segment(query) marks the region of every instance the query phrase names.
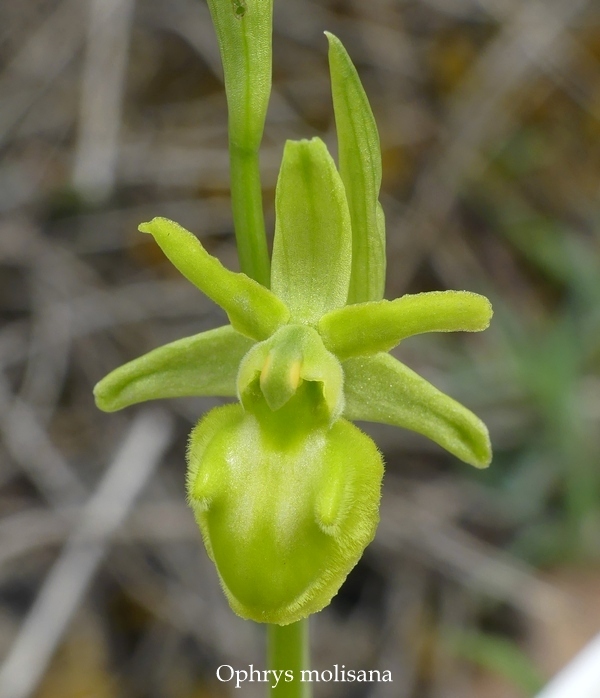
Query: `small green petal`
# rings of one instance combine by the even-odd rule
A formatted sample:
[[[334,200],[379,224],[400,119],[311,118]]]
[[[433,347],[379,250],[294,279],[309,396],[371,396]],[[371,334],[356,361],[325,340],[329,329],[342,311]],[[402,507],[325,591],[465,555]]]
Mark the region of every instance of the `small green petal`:
[[[376,123],[365,92],[355,67],[341,42],[332,34],[325,32],[329,42],[329,60],[338,144],[340,174],[344,184],[352,222],[353,249],[352,256],[352,272],[347,303],[381,300],[384,292],[386,263],[385,242],[385,223],[383,213],[378,201],[382,175],[380,143]]]
[[[276,225],[272,261],[271,287],[274,293],[286,303],[294,321],[313,325],[324,313],[344,305],[347,298],[351,267],[351,230],[350,217],[343,184],[325,144],[318,138],[310,140],[288,141],[285,147],[276,193]]]
[[[392,301],[381,301],[348,306],[330,312],[319,321],[318,329],[327,348],[342,360],[350,357],[388,351],[410,336],[427,332],[482,331],[488,327],[493,313],[489,300],[481,295],[465,291],[442,291],[403,296]]]
[[[471,412],[389,355],[381,353],[374,356],[350,359],[344,362],[346,407],[344,417],[348,419],[378,422],[410,429],[426,436],[465,462],[480,468],[486,467],[491,461],[491,449],[487,427]]]
[[[319,384],[328,420],[332,421],[340,415],[343,409],[343,371],[337,358],[325,349],[321,338],[314,328],[301,325],[288,325],[279,329],[272,337],[254,346],[241,363],[238,375],[238,393],[245,406],[250,410],[255,392],[255,383],[258,378],[261,393],[272,411],[278,410],[289,401],[296,392],[303,381]]]
[[[160,347],[114,370],[96,385],[94,392],[97,406],[103,411],[112,412],[137,403],[155,399],[188,396],[211,395],[234,396],[236,392],[236,378],[239,365],[243,357],[251,347],[253,342],[235,331],[230,325],[182,339]]]
[[[296,419],[299,405],[294,402],[307,397],[301,393],[281,410],[287,412],[285,420],[258,419],[238,405],[230,405],[212,410],[191,433],[188,452],[188,497],[203,536],[208,553],[215,563],[223,588],[233,610],[241,616],[255,621],[287,625],[318,611],[328,604],[373,537],[377,526],[383,463],[375,444],[355,426],[342,419],[327,427],[302,429],[298,439]],[[286,431],[294,432],[292,440],[286,437]]]
[[[139,231],[152,235],[167,257],[180,272],[192,283],[225,310],[233,327],[242,334],[257,341],[265,339],[289,319],[289,311],[281,301],[266,288],[242,273],[235,273],[225,268],[218,259],[208,254],[196,237],[177,223],[164,218],[154,218],[151,222],[140,224]]]

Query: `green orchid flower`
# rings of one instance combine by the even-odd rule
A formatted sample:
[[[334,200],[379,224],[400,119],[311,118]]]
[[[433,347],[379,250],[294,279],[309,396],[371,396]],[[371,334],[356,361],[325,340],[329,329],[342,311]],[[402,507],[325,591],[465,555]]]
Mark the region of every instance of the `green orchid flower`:
[[[207,253],[197,238],[178,224],[158,217],[138,228],[152,236],[179,272],[228,313],[229,325],[167,344],[113,371],[94,388],[98,407],[109,412],[151,399],[198,395],[235,396],[236,402],[211,410],[192,431],[188,451],[188,498],[232,609],[245,618],[284,626],[326,607],[373,537],[377,526],[383,461],[373,441],[350,422],[362,420],[391,424],[421,433],[467,463],[484,468],[492,457],[487,429],[477,417],[387,353],[407,337],[428,331],[481,331],[488,326],[492,312],[488,299],[466,291],[420,293],[388,301],[382,299],[385,273],[385,239],[383,215],[378,201],[381,173],[379,141],[373,117],[355,69],[339,40],[328,34],[340,172],[321,139],[286,142],[276,190],[276,220],[269,289],[244,274],[232,272]]]

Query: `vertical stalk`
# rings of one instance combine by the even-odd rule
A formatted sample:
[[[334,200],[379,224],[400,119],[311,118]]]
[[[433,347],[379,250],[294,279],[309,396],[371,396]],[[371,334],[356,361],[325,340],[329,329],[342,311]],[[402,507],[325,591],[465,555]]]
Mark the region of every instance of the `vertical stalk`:
[[[223,65],[228,108],[228,118],[231,194],[234,224],[240,265],[243,272],[266,287],[270,287],[270,263],[266,241],[259,162],[259,151],[271,89],[272,71],[272,22],[273,0],[207,0],[217,34]],[[283,670],[284,674],[272,692],[273,698],[310,698],[309,683],[300,683],[301,671],[308,668],[308,621],[304,620],[288,626],[268,626],[268,663],[270,668]],[[293,681],[285,681],[285,671],[293,671]]]
[[[270,287],[270,268],[264,222],[258,151],[237,146],[230,139],[230,164],[232,205],[237,247],[241,268],[243,272],[266,287]]]
[[[311,698],[311,684],[307,682],[301,682],[301,671],[310,669],[309,656],[309,618],[285,626],[268,625],[268,668],[284,672],[276,687],[272,688],[270,694],[271,698]],[[291,671],[293,675],[293,681],[286,681],[285,671]]]
[[[234,222],[239,257],[242,271],[260,283],[268,287],[270,283],[269,261],[264,224],[259,166],[259,153],[272,84],[272,26],[273,0],[207,0],[216,31],[223,65],[228,115],[231,191]]]

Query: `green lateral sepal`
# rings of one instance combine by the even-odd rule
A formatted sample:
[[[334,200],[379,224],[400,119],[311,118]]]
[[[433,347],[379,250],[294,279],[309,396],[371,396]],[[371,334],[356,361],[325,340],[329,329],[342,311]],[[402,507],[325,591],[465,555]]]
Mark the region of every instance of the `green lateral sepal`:
[[[351,223],[343,183],[325,144],[318,137],[311,140],[290,141],[286,143],[276,191],[276,224],[272,260],[271,287],[274,293],[287,304],[293,321],[305,324],[315,324],[324,313],[344,305],[347,297],[351,268]]]
[[[255,399],[257,378],[260,390],[269,408],[273,411],[278,410],[287,403],[304,381],[319,384],[328,421],[332,422],[342,413],[344,404],[343,391],[343,372],[338,359],[325,349],[321,337],[313,328],[301,325],[288,325],[281,328],[270,338],[254,346],[241,363],[238,375],[238,392],[240,399],[249,410]]]
[[[357,428],[341,418],[330,427],[302,423],[303,414],[310,418],[308,394],[300,391],[278,412],[266,412],[259,417],[244,411],[240,405],[230,405],[212,410],[191,433],[188,451],[188,500],[193,509],[209,554],[215,563],[224,591],[233,610],[241,616],[255,621],[285,625],[299,620],[327,606],[374,536],[377,525],[383,464],[375,443]],[[279,413],[284,413],[281,418],[268,418]]]
[[[114,370],[95,386],[94,391],[97,406],[103,411],[113,412],[133,404],[155,399],[189,396],[235,396],[237,369],[243,357],[253,345],[252,341],[241,335],[229,325],[181,339],[160,347]]]
[[[321,318],[318,328],[326,347],[342,360],[351,357],[388,351],[410,336],[427,332],[482,331],[488,327],[493,312],[489,300],[481,295],[465,291],[443,291],[404,295],[397,299],[351,305],[332,311]]]
[[[424,379],[388,354],[381,353],[373,356],[350,359],[344,362],[346,408],[343,416],[348,419],[378,422],[406,428],[424,435],[463,461],[476,467],[483,468],[489,465],[492,456],[488,430],[481,420],[465,407],[440,391]]]
[[[273,0],[207,0],[216,31],[223,65],[228,108],[229,129],[232,146],[253,151],[258,149],[261,141],[271,89],[272,71],[272,22]]]
[[[265,287],[242,273],[233,272],[225,268],[217,258],[209,254],[195,236],[177,223],[164,218],[155,218],[151,221],[140,225],[138,230],[152,235],[167,257],[182,274],[186,278],[216,303],[225,310],[233,327],[242,334],[257,341],[265,339],[288,320],[290,314],[284,303]]]
[[[329,32],[325,32],[329,42],[329,64],[338,143],[340,173],[345,189],[351,217],[353,242],[352,272],[347,303],[353,303],[380,300],[384,292],[386,265],[384,216],[378,201],[382,175],[382,168],[380,144],[376,123],[367,97],[355,67],[339,39]]]

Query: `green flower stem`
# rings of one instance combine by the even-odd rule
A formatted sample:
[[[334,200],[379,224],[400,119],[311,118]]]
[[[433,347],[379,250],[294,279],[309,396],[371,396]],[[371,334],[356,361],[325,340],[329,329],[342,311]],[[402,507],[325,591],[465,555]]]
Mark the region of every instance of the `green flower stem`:
[[[263,210],[258,151],[241,148],[230,141],[230,162],[232,206],[237,246],[241,269],[244,273],[268,288],[270,284],[270,265],[266,239]]]
[[[309,618],[284,626],[276,625],[268,625],[268,669],[283,670],[284,674],[276,687],[271,688],[271,698],[311,698],[312,693],[309,682],[300,682],[302,670],[309,670]],[[285,671],[293,671],[293,681],[285,682]]]
[[[272,20],[273,0],[207,0],[215,27],[223,65],[228,108],[230,171],[233,215],[242,272],[269,288],[269,260],[265,236],[259,168],[259,151],[271,89],[272,59]]]

